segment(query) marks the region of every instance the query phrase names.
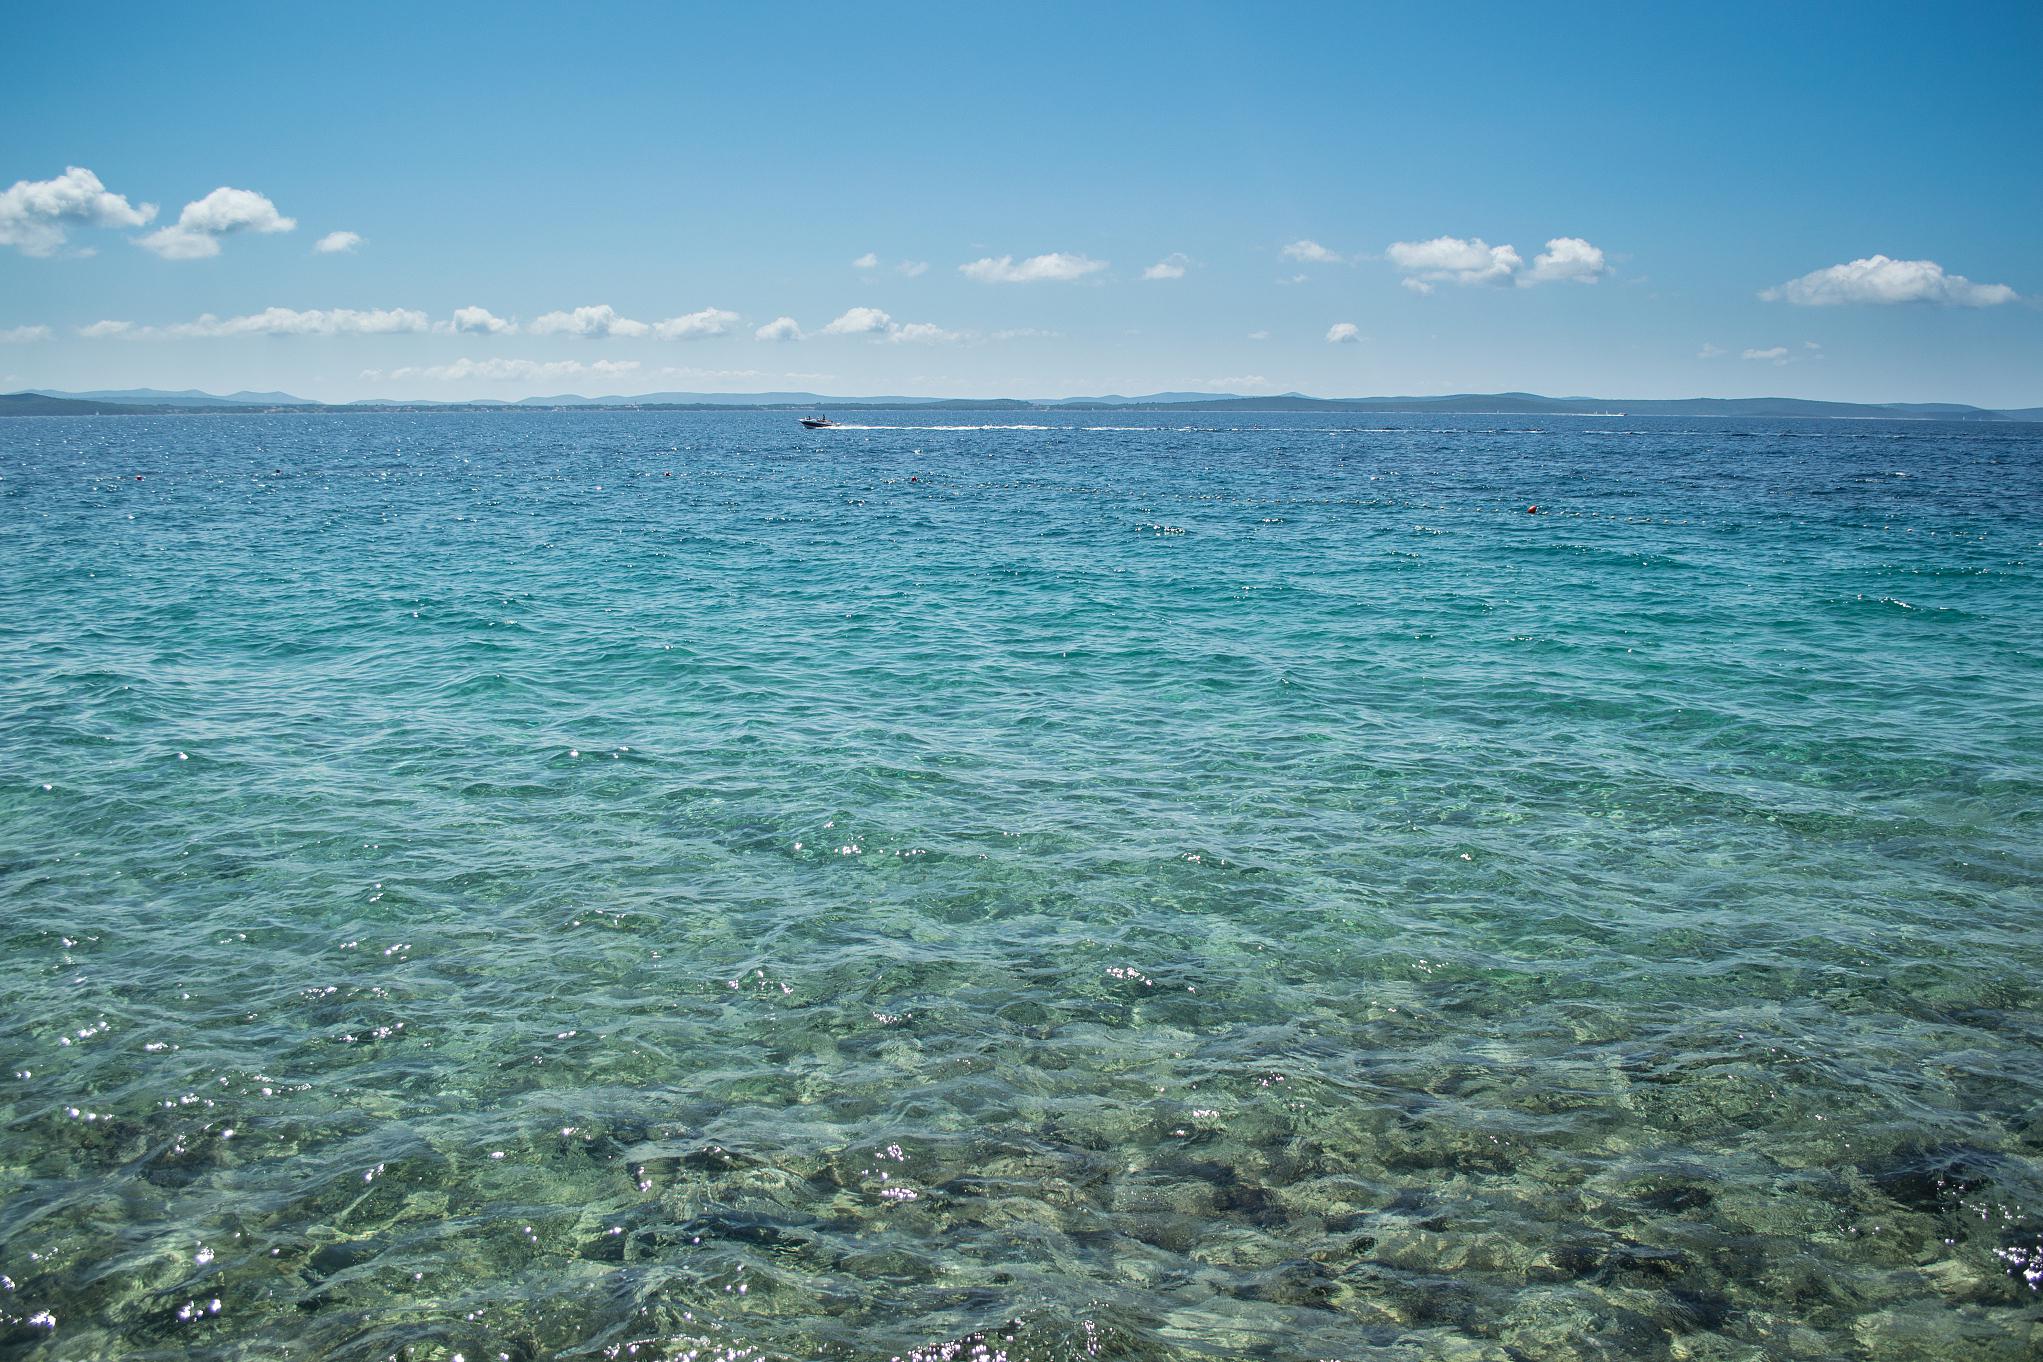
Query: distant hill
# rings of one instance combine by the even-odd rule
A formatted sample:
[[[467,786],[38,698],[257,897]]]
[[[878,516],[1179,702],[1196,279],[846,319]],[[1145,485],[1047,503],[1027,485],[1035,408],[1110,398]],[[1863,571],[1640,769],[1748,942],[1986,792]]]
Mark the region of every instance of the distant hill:
[[[69,400],[108,402],[170,407],[240,406],[245,405],[272,406],[306,406],[319,405],[285,392],[257,392],[243,391],[221,396],[194,390],[160,390],[144,388],[140,389],[71,392],[52,390],[30,390],[38,395]]]
[[[1271,396],[1169,392],[1140,397],[1106,396],[1033,400],[906,397],[830,397],[801,391],[726,394],[671,392],[591,398],[573,394],[528,398],[512,403],[488,399],[463,402],[364,400],[342,405],[312,404],[289,394],[241,392],[223,398],[202,392],[135,389],[92,393],[27,392],[0,396],[0,415],[70,415],[277,410],[312,413],[375,411],[500,411],[571,408],[596,410],[815,409],[844,412],[897,409],[956,412],[1080,411],[1219,412],[1345,412],[1378,414],[1661,416],[1752,418],[1977,421],[2043,421],[2043,408],[1992,410],[1961,404],[1935,403],[1864,404],[1775,397],[1660,399],[1553,397],[1521,392],[1320,399],[1295,393]]]
[[[55,397],[33,392],[0,394],[0,416],[109,415],[153,414],[175,409],[156,406]]]

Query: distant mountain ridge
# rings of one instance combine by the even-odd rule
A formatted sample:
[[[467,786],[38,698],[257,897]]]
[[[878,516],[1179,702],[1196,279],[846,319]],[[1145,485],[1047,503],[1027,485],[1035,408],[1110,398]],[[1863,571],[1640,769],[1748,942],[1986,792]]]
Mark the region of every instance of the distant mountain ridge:
[[[1492,415],[1632,415],[1974,421],[2043,421],[2043,408],[1989,409],[1954,403],[1869,404],[1776,397],[1656,399],[1553,397],[1521,392],[1318,399],[1297,393],[1263,396],[1166,392],[1137,397],[1114,395],[1044,399],[987,399],[890,396],[834,397],[805,392],[711,393],[663,392],[629,396],[588,397],[572,394],[507,401],[484,399],[456,402],[366,399],[344,404],[321,404],[281,392],[239,392],[222,397],[194,390],[128,389],[76,393],[42,389],[0,396],[0,415],[162,414],[172,412],[277,410],[334,413],[383,410],[648,409],[833,409],[843,411],[901,409],[998,412],[1114,410],[1240,412],[1266,411]]]
[[[228,405],[296,406],[316,406],[321,404],[283,392],[264,393],[243,391],[221,396],[194,390],[162,390],[142,388],[138,389],[72,392],[42,389],[28,390],[36,395],[66,400],[109,402],[152,406],[201,407]]]

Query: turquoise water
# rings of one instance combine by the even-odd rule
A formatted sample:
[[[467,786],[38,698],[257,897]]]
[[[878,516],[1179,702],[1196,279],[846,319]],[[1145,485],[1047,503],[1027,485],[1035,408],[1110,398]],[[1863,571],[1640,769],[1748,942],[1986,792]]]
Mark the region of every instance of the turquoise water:
[[[1016,428],[907,412],[807,435],[786,414],[511,413],[0,421],[0,1130],[0,1354],[11,1358],[882,1359],[977,1347],[1026,1359],[2027,1359],[2043,1348],[2043,630],[2043,427],[1610,419],[1053,416]]]

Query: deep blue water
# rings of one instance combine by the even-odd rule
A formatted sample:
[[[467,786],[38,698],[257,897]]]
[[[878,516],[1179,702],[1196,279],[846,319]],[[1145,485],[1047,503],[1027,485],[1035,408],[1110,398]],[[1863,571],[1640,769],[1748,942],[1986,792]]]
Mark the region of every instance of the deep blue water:
[[[883,1359],[974,1335],[1013,1359],[2030,1359],[2043,1349],[2043,627],[2043,426],[1587,418],[1055,415],[1018,427],[906,412],[807,434],[787,414],[521,413],[0,420],[0,1357]]]

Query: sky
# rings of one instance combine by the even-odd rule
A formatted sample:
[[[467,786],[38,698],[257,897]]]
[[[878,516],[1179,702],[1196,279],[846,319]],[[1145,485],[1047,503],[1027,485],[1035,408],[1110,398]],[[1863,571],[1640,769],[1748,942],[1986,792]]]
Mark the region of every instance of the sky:
[[[0,388],[276,390],[327,401],[695,391],[1038,397],[1189,390],[1357,396],[1504,391],[1619,397],[1751,396],[2043,406],[2043,4],[1884,4],[1456,5],[672,5],[14,5],[0,59],[0,263]]]

